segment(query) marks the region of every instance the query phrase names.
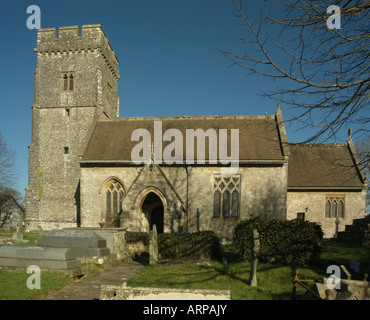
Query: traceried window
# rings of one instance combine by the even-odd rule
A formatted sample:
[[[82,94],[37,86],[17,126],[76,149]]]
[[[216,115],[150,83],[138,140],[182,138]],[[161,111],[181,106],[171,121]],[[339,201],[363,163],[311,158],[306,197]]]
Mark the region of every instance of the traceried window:
[[[328,218],[343,218],[344,216],[344,198],[343,196],[335,197],[328,196],[327,198],[326,196],[325,211],[325,217]]]
[[[74,73],[72,72],[66,72],[62,73],[62,90],[65,91],[73,91],[74,89]]]
[[[234,176],[228,175],[223,176],[214,176],[213,186],[214,196],[214,206],[213,217],[239,217],[240,186],[240,176],[236,175]]]
[[[108,182],[108,183],[105,190],[105,198],[106,214],[109,215],[116,215],[120,213],[122,209],[122,202],[124,194],[124,190],[122,185],[116,180],[112,180]]]

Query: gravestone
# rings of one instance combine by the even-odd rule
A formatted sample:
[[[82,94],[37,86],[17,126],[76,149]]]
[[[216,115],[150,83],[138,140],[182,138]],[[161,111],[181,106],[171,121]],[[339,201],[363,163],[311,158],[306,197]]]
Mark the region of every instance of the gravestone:
[[[66,248],[49,248],[37,246],[33,247],[7,245],[0,247],[0,266],[5,267],[27,267],[34,264],[40,268],[51,269],[69,270],[74,269],[81,270],[81,262],[76,259],[76,254],[72,249]]]
[[[226,258],[224,257],[222,258],[223,266],[223,270],[225,275],[228,275],[228,263]]]
[[[252,287],[256,287],[257,285],[257,272],[258,254],[260,250],[260,237],[258,231],[254,229],[253,231],[252,238],[251,251],[252,253],[251,270],[249,281],[249,283]]]
[[[102,257],[106,256],[110,254],[110,250],[106,246],[106,240],[94,232],[90,230],[63,230],[55,229],[41,236],[37,240],[37,245],[46,247],[65,248],[71,248],[76,252],[76,256],[81,257],[87,256],[94,257]]]
[[[153,225],[153,229],[150,233],[149,246],[150,264],[156,264],[158,261],[158,241],[156,225]]]
[[[22,230],[23,224],[23,220],[20,218],[17,223],[17,228],[16,233],[13,233],[12,238],[12,239],[17,240],[22,240],[23,238]]]

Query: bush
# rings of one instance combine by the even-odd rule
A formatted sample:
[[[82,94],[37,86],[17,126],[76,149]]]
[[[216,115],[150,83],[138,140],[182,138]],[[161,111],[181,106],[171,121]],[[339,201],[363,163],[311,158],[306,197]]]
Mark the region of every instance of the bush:
[[[144,232],[135,232],[127,231],[126,233],[126,237],[125,239],[127,244],[133,244],[141,242],[146,246],[150,245],[149,244],[149,234]]]
[[[158,234],[158,247],[159,253],[163,259],[184,259],[199,260],[203,259],[210,260],[221,259],[221,249],[218,237],[211,231],[203,231],[198,233],[162,234]]]
[[[273,220],[259,217],[255,217],[242,222],[237,225],[234,232],[233,242],[238,248],[241,256],[247,260],[251,260],[251,240],[253,229],[257,229],[260,235],[261,248],[258,257],[260,261],[280,263],[294,265],[301,265],[310,263],[319,254],[323,241],[323,233],[319,225],[307,221],[287,220]]]

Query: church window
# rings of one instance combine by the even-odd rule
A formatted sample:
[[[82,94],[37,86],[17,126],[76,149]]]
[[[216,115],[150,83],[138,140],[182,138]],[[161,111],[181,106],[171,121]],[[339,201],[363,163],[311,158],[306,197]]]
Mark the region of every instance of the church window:
[[[62,87],[63,91],[73,91],[74,89],[74,73],[72,72],[67,72],[62,73]]]
[[[110,180],[106,186],[105,197],[106,214],[109,215],[116,215],[120,213],[122,209],[122,202],[124,194],[124,190],[122,185],[116,180]]]
[[[68,78],[67,74],[64,74],[63,77],[63,85],[64,91],[68,90]]]
[[[344,196],[334,197],[329,196],[331,197],[326,197],[325,210],[325,217],[328,218],[343,218],[344,216]]]
[[[214,176],[213,186],[214,194],[214,208],[213,217],[239,217],[240,188],[240,176],[236,175],[234,176]]]
[[[70,74],[69,77],[69,90],[73,90],[74,84],[74,78],[73,74]]]

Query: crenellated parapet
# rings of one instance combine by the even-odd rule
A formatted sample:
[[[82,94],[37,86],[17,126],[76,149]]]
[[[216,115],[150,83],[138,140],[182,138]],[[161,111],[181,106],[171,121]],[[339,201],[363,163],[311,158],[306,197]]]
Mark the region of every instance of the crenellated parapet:
[[[103,29],[100,24],[96,24],[92,25],[82,25],[81,35],[80,35],[78,26],[59,27],[58,37],[55,28],[38,29],[37,46],[34,51],[38,54],[53,54],[74,53],[72,52],[82,53],[92,51],[98,51],[105,60],[112,72],[119,80],[118,67],[118,59],[107,38]]]

